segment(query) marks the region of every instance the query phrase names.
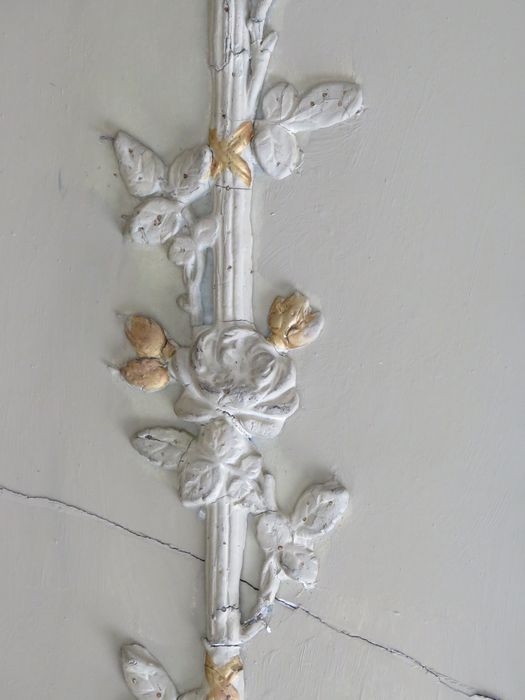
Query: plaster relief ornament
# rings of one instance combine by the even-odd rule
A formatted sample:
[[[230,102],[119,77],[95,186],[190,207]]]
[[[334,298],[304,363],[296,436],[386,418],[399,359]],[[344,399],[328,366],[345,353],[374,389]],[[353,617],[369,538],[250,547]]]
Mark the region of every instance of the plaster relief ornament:
[[[300,292],[276,297],[269,312],[267,336],[253,324],[251,200],[253,176],[261,170],[278,181],[293,174],[302,162],[300,133],[337,125],[357,115],[362,107],[361,89],[353,82],[327,82],[300,93],[286,81],[263,90],[268,65],[277,40],[276,32],[266,32],[267,17],[274,0],[210,0],[210,61],[213,92],[209,143],[184,150],[170,166],[144,144],[122,131],[113,142],[121,176],[129,192],[140,201],[126,225],[126,234],[139,246],[164,246],[170,260],[182,269],[186,292],[177,302],[188,313],[194,339],[189,347],[178,345],[154,319],[138,314],[125,318],[125,333],[135,355],[119,370],[122,380],[135,389],[155,393],[174,383],[182,389],[174,408],[177,417],[196,426],[192,433],[171,426],[142,429],[131,441],[135,449],[155,466],[175,472],[181,504],[204,513],[206,524],[206,615],[204,675],[201,687],[181,694],[160,662],[143,647],[135,643],[122,649],[123,674],[133,696],[147,700],[245,700],[243,645],[267,628],[281,581],[290,580],[311,589],[320,576],[316,546],[340,521],[348,506],[349,494],[337,481],[311,486],[300,496],[291,515],[281,512],[277,504],[274,477],[265,470],[263,458],[252,439],[276,437],[299,405],[292,352],[313,342],[322,331],[323,317]],[[264,554],[257,604],[249,614],[241,614],[239,590],[248,523],[253,518],[257,537]],[[206,216],[198,216],[192,204],[209,194],[212,208]],[[206,297],[205,276],[211,275],[212,296]],[[213,321],[205,310],[213,308]]]

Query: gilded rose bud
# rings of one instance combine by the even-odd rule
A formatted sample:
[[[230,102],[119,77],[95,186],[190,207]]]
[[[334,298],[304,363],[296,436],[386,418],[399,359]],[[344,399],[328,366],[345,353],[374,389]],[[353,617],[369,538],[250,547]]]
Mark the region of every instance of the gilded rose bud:
[[[167,368],[160,360],[153,358],[140,358],[131,360],[120,369],[120,373],[123,378],[129,384],[137,387],[145,391],[158,391],[166,387],[169,382],[169,373]]]
[[[268,319],[271,333],[268,339],[281,352],[306,346],[318,337],[323,327],[323,318],[320,312],[312,310],[308,299],[298,291],[287,297],[277,297],[271,306]]]
[[[164,332],[161,326],[150,318],[140,315],[134,315],[127,318],[125,329],[126,336],[140,357],[160,358],[164,356],[164,350],[168,343]]]
[[[175,355],[176,351],[176,346],[174,345],[169,341],[167,341],[163,349],[162,350],[162,358],[168,360],[172,358]]]

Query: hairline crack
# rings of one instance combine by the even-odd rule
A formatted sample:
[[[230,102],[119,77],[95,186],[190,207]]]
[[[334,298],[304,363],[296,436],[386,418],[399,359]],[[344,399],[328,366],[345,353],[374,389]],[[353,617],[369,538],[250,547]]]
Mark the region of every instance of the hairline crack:
[[[302,605],[288,601],[276,596],[276,602],[288,609],[301,612],[333,632],[352,640],[361,642],[383,652],[400,658],[431,676],[446,688],[464,697],[479,700],[503,700],[502,696],[490,694],[484,690],[477,690],[423,663],[413,656],[394,647],[375,641],[357,633],[353,633],[330,622]],[[6,495],[28,503],[38,503],[55,508],[57,512],[68,514],[77,514],[102,523],[134,537],[153,543],[201,563],[205,562],[204,558],[186,549],[129,527],[93,511],[53,497],[26,493],[0,484],[0,495]],[[256,592],[260,589],[248,580],[241,577],[240,582]]]

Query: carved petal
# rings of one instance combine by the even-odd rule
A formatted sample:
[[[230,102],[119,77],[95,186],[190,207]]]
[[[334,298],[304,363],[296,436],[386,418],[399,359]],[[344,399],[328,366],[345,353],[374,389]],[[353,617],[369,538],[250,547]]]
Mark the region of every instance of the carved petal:
[[[136,197],[144,197],[162,193],[167,183],[167,168],[161,159],[150,149],[145,146],[135,138],[120,130],[115,139],[114,146],[122,178],[129,192]]]
[[[293,528],[298,536],[308,540],[309,539],[321,536],[333,530],[343,516],[348,506],[349,500],[349,493],[338,482],[330,482],[325,484],[313,486],[304,492],[297,503],[291,520]]]
[[[251,434],[267,438],[271,438],[277,436],[280,432],[287,418],[295,412],[299,406],[299,397],[294,387],[288,391],[279,394],[278,403],[272,403],[269,397],[262,403],[251,414],[250,410],[240,411],[238,416],[244,428]]]
[[[306,320],[306,323],[300,327],[293,328],[288,332],[287,339],[288,345],[290,349],[296,349],[307,346],[318,338],[322,331],[324,326],[324,318],[320,312],[311,310]]]
[[[175,411],[177,416],[182,419],[190,422],[203,423],[210,421],[218,415],[216,409],[203,397],[197,394],[193,387],[188,387],[183,392],[175,404]],[[182,353],[178,353],[177,362],[177,375],[180,376],[181,361],[180,361]]]
[[[188,448],[194,438],[192,435],[184,431],[173,428],[161,428],[157,427],[143,430],[138,433],[132,441],[133,447],[142,455],[154,464],[168,470],[177,468],[182,457]]]
[[[354,83],[325,83],[317,86],[303,96],[298,106],[290,117],[283,122],[286,127],[295,132],[306,131],[329,127],[343,122],[355,115],[362,107],[362,94],[360,86]]]
[[[286,298],[276,297],[269,311],[268,322],[272,333],[269,339],[279,350],[284,351],[295,349],[308,345],[318,337],[324,325],[323,317],[321,313],[312,309],[307,298],[299,292],[296,292]]]
[[[185,386],[185,390],[175,405],[176,414],[182,419],[200,423],[207,422],[215,417],[227,415],[236,419],[249,434],[267,437],[272,437],[279,433],[285,420],[297,409],[299,401],[295,386],[296,380],[295,369],[291,361],[280,353],[250,326],[239,325],[233,328],[214,328],[205,331],[197,338],[192,349],[177,350],[175,372],[180,382]]]
[[[143,647],[137,644],[123,647],[121,657],[124,677],[129,688],[135,698],[142,700],[177,700],[178,693],[172,681],[161,664]]]

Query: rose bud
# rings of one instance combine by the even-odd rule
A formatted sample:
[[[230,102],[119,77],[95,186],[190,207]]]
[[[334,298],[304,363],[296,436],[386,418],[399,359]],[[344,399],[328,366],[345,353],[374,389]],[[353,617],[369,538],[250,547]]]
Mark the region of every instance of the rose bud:
[[[129,384],[137,387],[145,391],[158,391],[166,387],[169,382],[169,373],[167,368],[160,360],[153,358],[140,358],[131,360],[120,369],[120,373],[124,380]]]
[[[161,354],[163,359],[169,360],[170,359],[175,355],[176,351],[176,346],[169,341],[167,341],[163,349]]]
[[[281,352],[306,346],[318,337],[323,327],[323,318],[320,312],[312,310],[308,299],[298,292],[296,292],[286,298],[282,297],[277,297],[272,304],[269,314],[268,321],[271,330],[271,334],[268,339]]]
[[[125,332],[128,339],[140,357],[159,358],[163,355],[163,350],[167,344],[167,340],[164,332],[161,326],[150,318],[140,315],[133,315],[127,318],[125,328]]]

